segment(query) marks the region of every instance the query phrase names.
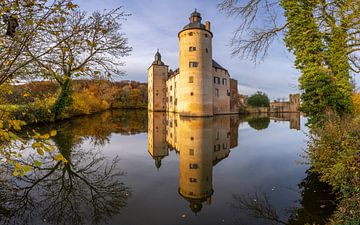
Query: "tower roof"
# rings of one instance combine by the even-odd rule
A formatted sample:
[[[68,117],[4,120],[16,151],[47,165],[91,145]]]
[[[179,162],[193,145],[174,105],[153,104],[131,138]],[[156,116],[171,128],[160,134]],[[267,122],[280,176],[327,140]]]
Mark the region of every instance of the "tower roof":
[[[157,49],[157,51],[154,57],[154,62],[151,64],[156,65],[164,65],[164,64],[161,60],[161,55],[159,51],[159,49]]]
[[[202,19],[201,15],[195,8],[195,11],[191,13],[190,17],[189,18],[189,22],[190,20],[189,24],[185,25],[183,29],[196,28],[200,28],[205,29],[205,25],[201,23],[201,19]]]

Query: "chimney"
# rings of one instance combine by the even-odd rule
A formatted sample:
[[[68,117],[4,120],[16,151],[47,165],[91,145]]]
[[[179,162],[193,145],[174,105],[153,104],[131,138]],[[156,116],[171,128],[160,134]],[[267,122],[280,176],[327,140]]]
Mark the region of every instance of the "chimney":
[[[207,21],[205,23],[206,30],[210,31],[210,23],[211,22]]]

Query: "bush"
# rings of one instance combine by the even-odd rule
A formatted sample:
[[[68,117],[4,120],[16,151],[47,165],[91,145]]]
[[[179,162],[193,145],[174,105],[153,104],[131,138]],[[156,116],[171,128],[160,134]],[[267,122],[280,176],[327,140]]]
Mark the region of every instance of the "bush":
[[[321,128],[314,128],[309,145],[309,157],[314,171],[320,174],[321,180],[333,186],[334,190],[339,193],[340,201],[337,212],[335,213],[334,220],[335,224],[346,222],[346,224],[360,224],[360,135],[360,116],[356,117],[342,119],[336,118],[327,123]]]
[[[258,92],[254,94],[248,98],[248,103],[250,106],[257,107],[269,107],[270,103],[270,101],[268,97],[265,93],[261,92],[258,91]]]

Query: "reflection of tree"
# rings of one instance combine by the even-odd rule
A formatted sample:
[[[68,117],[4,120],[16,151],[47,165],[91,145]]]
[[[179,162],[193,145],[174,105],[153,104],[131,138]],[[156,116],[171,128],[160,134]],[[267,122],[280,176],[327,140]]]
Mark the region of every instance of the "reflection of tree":
[[[301,191],[301,196],[300,207],[297,207],[286,210],[289,214],[287,221],[281,218],[275,208],[271,203],[269,196],[265,193],[260,194],[256,192],[253,194],[239,194],[233,195],[234,202],[230,205],[235,209],[246,213],[255,219],[259,219],[265,223],[270,224],[287,224],[292,225],[315,224],[325,224],[334,211],[336,206],[334,201],[335,197],[332,193],[331,187],[324,183],[320,182],[317,175],[308,170],[307,173],[307,177],[298,185]],[[240,218],[236,218],[236,224],[243,224]]]
[[[248,122],[249,126],[257,130],[260,130],[268,128],[268,127],[270,123],[270,118],[268,117],[254,117],[249,119],[248,118]]]
[[[53,123],[42,126],[30,127],[25,127],[23,131],[23,137],[26,138],[26,133],[31,131],[33,129],[42,133],[47,133],[56,128],[57,132],[68,133],[69,137],[64,137],[65,133],[62,137],[55,137],[58,138],[64,138],[64,140],[58,141],[57,144],[68,145],[71,137],[73,142],[79,142],[86,139],[90,140],[95,146],[103,146],[109,142],[111,134],[118,133],[122,135],[130,135],[147,132],[147,111],[143,110],[111,110],[113,111],[108,111],[98,114],[79,117],[57,123]]]
[[[5,215],[1,217],[0,222],[4,222],[10,224],[27,224],[35,221],[40,218],[50,224],[87,224],[91,223],[98,224],[102,222],[106,222],[106,219],[120,212],[120,209],[126,205],[129,194],[129,189],[120,181],[123,173],[119,171],[118,166],[119,161],[117,157],[110,161],[101,155],[99,150],[91,149],[85,150],[80,148],[81,140],[74,129],[67,127],[67,129],[59,130],[58,134],[53,140],[59,151],[68,161],[68,163],[56,162],[49,158],[42,160],[42,165],[34,164],[35,157],[30,156],[28,160],[21,162],[33,167],[33,172],[23,177],[15,178],[10,175],[6,176],[6,182],[2,182],[0,193],[0,215]]]
[[[246,212],[251,216],[257,219],[263,220],[268,224],[286,224],[286,222],[282,221],[279,216],[275,209],[271,203],[266,193],[265,192],[260,194],[257,191],[253,194],[239,194],[233,195],[234,201],[232,205],[233,208]],[[241,220],[238,218],[236,218],[236,224],[242,224]]]

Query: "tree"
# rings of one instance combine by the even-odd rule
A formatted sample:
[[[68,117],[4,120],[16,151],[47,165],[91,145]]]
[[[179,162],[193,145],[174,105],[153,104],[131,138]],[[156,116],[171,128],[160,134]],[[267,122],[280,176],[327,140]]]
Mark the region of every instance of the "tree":
[[[57,46],[51,49],[51,53],[35,59],[35,68],[34,73],[40,70],[41,76],[55,80],[60,84],[61,92],[55,104],[54,108],[56,116],[60,115],[64,108],[71,105],[71,95],[72,89],[71,84],[71,80],[80,76],[85,76],[93,78],[104,77],[109,77],[115,75],[121,75],[122,71],[118,68],[123,65],[121,58],[128,55],[131,49],[128,45],[127,37],[121,32],[121,21],[128,15],[121,11],[122,7],[108,11],[96,12],[89,16],[84,12],[80,10],[76,10],[71,13],[64,16],[58,21],[57,17],[52,18],[58,23],[51,23],[47,30],[44,30],[39,42],[27,49],[29,55],[33,56],[36,52],[41,51],[48,46]]]
[[[20,75],[24,75],[29,65],[34,59],[48,54],[55,45],[49,45],[41,51],[34,53],[30,58],[26,53],[25,49],[35,43],[40,31],[44,30],[49,23],[51,18],[61,18],[70,11],[77,7],[71,0],[53,0],[49,1],[39,0],[27,0],[23,1],[13,0],[3,0],[0,4],[0,15],[3,19],[0,25],[0,85],[4,84],[8,80]]]
[[[272,41],[278,36],[283,38],[287,47],[295,56],[295,67],[301,71],[301,76],[299,80],[300,88],[303,92],[302,97],[302,110],[310,117],[309,124],[320,124],[327,119],[329,115],[337,114],[341,116],[351,113],[353,108],[351,99],[352,86],[350,72],[360,73],[359,59],[356,54],[360,49],[359,37],[360,33],[360,10],[357,0],[346,0],[341,2],[334,0],[282,0],[278,1],[258,0],[224,0],[219,6],[220,10],[224,11],[229,15],[240,16],[242,21],[236,31],[231,43],[233,47],[233,54],[252,59],[262,58],[266,55]],[[264,25],[259,27],[259,21]],[[277,16],[283,13],[283,17]]]
[[[269,107],[270,103],[268,96],[264,93],[259,91],[249,97],[248,99],[248,103],[250,106],[257,107]]]

